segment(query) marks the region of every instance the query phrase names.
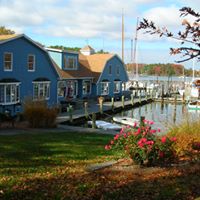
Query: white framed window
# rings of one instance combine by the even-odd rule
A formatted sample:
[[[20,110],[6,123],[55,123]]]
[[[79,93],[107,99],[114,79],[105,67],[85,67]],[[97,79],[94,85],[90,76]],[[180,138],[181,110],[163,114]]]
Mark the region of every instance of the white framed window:
[[[31,54],[29,54],[28,57],[27,63],[28,67],[28,71],[35,71],[35,55]]]
[[[4,71],[12,71],[13,65],[13,54],[9,52],[5,52],[7,53],[4,53]]]
[[[114,81],[114,93],[120,93],[120,89],[121,83],[120,81]]]
[[[33,99],[36,100],[48,100],[50,97],[50,81],[40,81],[38,82],[33,82]]]
[[[19,87],[20,83],[0,83],[0,104],[3,105],[9,105],[18,103],[20,100],[20,96],[19,92],[20,94]]]
[[[68,98],[76,98],[78,94],[78,82],[75,80],[67,80],[66,83],[66,89],[65,96]]]
[[[91,93],[91,81],[89,80],[84,80],[83,83],[82,92],[83,90],[83,95],[86,95]]]
[[[67,69],[77,69],[77,57],[73,56],[67,56],[69,57],[65,57],[65,62],[64,60],[65,64],[65,66],[64,64],[66,70]]]
[[[66,81],[59,81],[57,85],[57,93],[58,97],[65,97],[66,89]]]
[[[101,95],[108,95],[109,93],[109,82],[101,82]]]
[[[109,75],[113,74],[112,73],[112,65],[109,65],[109,70],[108,68],[109,72]]]

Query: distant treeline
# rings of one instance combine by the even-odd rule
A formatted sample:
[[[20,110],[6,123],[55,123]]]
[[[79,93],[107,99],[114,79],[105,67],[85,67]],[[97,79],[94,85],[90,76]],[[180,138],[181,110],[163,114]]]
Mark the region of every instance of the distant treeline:
[[[165,76],[182,76],[183,74],[186,76],[192,76],[193,72],[191,67],[190,69],[185,69],[183,65],[179,64],[172,64],[170,63],[166,64],[156,63],[154,64],[138,64],[138,73],[141,74],[148,75]],[[126,66],[128,71],[131,72],[136,73],[136,64],[132,64],[128,63]],[[195,71],[195,74],[196,76],[200,74],[199,71]]]
[[[50,46],[50,48],[59,49],[69,51],[79,52],[81,48],[79,47],[67,47],[60,45],[56,45],[54,46]]]
[[[49,46],[49,48],[59,49],[68,51],[79,52],[81,48],[79,47],[68,47],[60,45],[57,45],[53,46]],[[106,51],[105,51],[102,49],[98,51],[95,53],[103,54],[110,53]]]

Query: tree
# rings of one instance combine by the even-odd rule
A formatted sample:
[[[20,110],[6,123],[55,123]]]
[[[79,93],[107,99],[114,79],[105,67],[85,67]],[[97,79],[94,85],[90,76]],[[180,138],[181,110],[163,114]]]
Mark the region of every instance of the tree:
[[[0,35],[6,35],[15,34],[15,32],[9,29],[5,28],[5,26],[0,26]]]
[[[145,33],[153,34],[157,34],[161,37],[169,37],[181,41],[181,45],[185,45],[185,43],[189,44],[193,47],[183,46],[182,46],[178,48],[170,48],[170,53],[173,54],[182,54],[184,58],[184,59],[177,61],[178,63],[187,61],[188,60],[195,58],[196,57],[200,62],[200,14],[189,7],[184,7],[180,9],[180,17],[191,16],[195,17],[192,23],[185,19],[183,19],[182,24],[184,27],[184,31],[180,31],[176,34],[173,33],[166,28],[165,27],[161,28],[155,25],[155,23],[146,19],[142,19],[144,20],[139,23],[138,30],[142,29],[146,29]]]
[[[53,46],[48,46],[51,48],[59,49],[69,51],[79,52],[81,48],[77,47],[67,47],[60,45],[57,45]]]

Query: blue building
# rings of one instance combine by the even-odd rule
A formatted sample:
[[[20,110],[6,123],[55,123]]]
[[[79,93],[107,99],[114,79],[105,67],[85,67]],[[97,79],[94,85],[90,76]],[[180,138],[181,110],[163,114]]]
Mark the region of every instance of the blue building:
[[[30,97],[34,100],[39,100],[43,99],[47,101],[48,105],[57,104],[57,82],[59,78],[59,75],[55,67],[46,50],[42,46],[26,36],[27,35],[21,34],[23,35],[1,35],[0,38],[0,111],[1,113],[8,109],[12,114],[14,114],[22,109],[22,104],[25,97]]]
[[[128,76],[125,69],[124,64],[120,58],[116,55],[112,54],[95,54],[94,49],[89,46],[86,46],[77,53],[63,50],[59,50],[50,48],[46,48],[54,61],[58,72],[60,77],[60,81],[58,81],[58,100],[67,100],[81,98],[79,99],[88,98],[94,98],[98,96],[110,97],[121,96],[122,94],[122,87],[128,80]]]
[[[34,41],[22,33],[21,35],[1,35],[0,38],[0,114],[8,110],[13,114],[22,111],[24,99],[29,97],[36,101],[39,100],[46,100],[48,105],[55,105],[64,102],[76,101],[77,99],[94,98],[99,96],[110,97],[121,96],[123,83],[128,82],[128,77],[123,63],[117,55],[111,54],[95,54],[95,51],[89,45],[82,49],[81,49],[80,53],[61,50],[49,48],[45,48],[40,44]]]

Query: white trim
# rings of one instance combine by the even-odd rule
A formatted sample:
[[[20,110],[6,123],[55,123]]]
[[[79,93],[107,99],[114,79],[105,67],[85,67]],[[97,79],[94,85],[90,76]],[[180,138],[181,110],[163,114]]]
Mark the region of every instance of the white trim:
[[[33,83],[33,100],[36,101],[40,100],[44,99],[45,100],[49,100],[50,98],[50,83],[52,82],[48,81],[35,81],[31,82]],[[34,91],[34,84],[47,84],[49,92],[48,90],[49,94],[49,96],[45,97],[47,96],[43,96],[42,99],[40,99],[38,95],[39,93],[39,87],[38,90],[37,98],[35,98]],[[45,91],[46,90],[42,91],[45,92]]]
[[[20,86],[19,88],[20,83],[6,83],[4,84],[0,84],[2,87],[3,85],[3,92],[4,98],[3,102],[0,102],[0,105],[11,105],[16,104],[20,102]],[[10,86],[10,95],[9,93],[10,99],[11,101],[7,102],[6,101],[7,96],[8,96],[6,92],[6,88],[7,90],[6,86]],[[11,86],[14,86],[14,99],[17,101],[12,101],[12,91],[13,87]],[[18,90],[18,94],[17,92]],[[18,101],[17,99],[18,97]]]
[[[35,54],[28,54],[27,58],[27,62],[28,72],[34,72],[35,70],[35,63],[36,59],[35,58]],[[30,70],[29,67],[29,56],[33,56],[33,69]]]
[[[100,87],[101,85],[100,90],[100,95],[104,96],[109,95],[110,87],[110,82],[100,82]],[[108,92],[106,93],[102,93],[102,84],[108,84]]]
[[[13,71],[13,53],[11,52],[4,52],[3,57],[3,58],[4,71],[10,71],[8,72]],[[10,60],[11,64],[11,69],[5,69],[5,54],[10,54],[11,56],[11,62]]]
[[[121,82],[123,81],[114,81],[114,86],[113,93],[115,94],[119,94],[121,90]],[[115,84],[118,84],[116,83],[120,84],[119,87],[120,87],[118,92],[115,92]]]
[[[91,80],[83,80],[82,84],[82,95],[90,95],[91,93],[92,88],[92,84]],[[88,93],[84,93],[83,90],[84,92],[83,88],[84,82],[88,81],[87,82],[89,81],[90,83],[90,91]]]
[[[78,68],[78,62],[77,64],[78,60],[77,62],[78,58],[75,56],[70,56],[64,55],[64,68],[62,69],[67,70],[77,70]],[[73,67],[69,67],[69,59],[73,59]]]
[[[65,50],[58,49],[46,47],[44,48],[48,51],[52,51],[62,53],[63,52],[67,53],[78,54],[76,55],[80,54],[78,52]]]

